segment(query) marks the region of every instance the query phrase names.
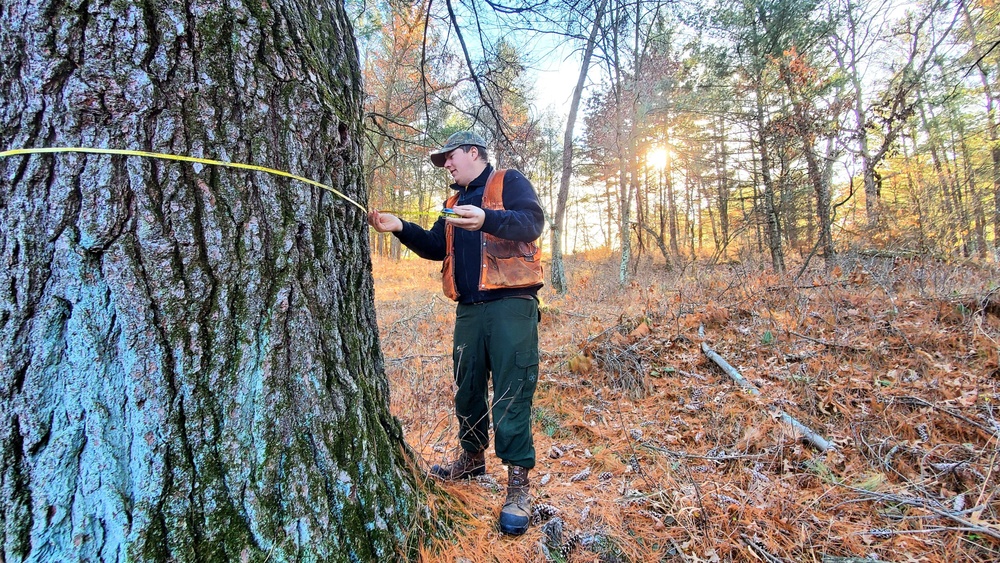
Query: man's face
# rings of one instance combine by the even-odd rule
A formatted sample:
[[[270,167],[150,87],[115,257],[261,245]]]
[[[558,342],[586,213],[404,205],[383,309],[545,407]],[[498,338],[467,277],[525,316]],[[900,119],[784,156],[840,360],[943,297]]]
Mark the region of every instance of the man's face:
[[[478,159],[479,150],[475,147],[471,147],[467,153],[461,147],[448,153],[443,167],[448,170],[451,174],[455,183],[461,186],[466,187],[481,174],[484,167]]]

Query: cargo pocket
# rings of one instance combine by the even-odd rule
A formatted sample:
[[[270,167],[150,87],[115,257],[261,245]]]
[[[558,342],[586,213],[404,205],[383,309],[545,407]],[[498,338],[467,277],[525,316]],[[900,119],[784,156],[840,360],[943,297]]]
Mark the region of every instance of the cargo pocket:
[[[522,381],[520,398],[530,400],[536,388],[539,368],[539,356],[537,350],[521,351],[515,354],[515,364],[522,374]]]
[[[524,242],[502,239],[494,236],[484,237],[485,246],[487,253],[500,259],[521,258],[533,261],[537,250],[533,245]]]
[[[537,260],[539,256],[537,246],[531,243],[499,239],[493,236],[484,235],[484,256],[487,266],[486,277],[486,287],[491,289],[500,287],[509,288],[531,287],[542,283],[541,263]]]

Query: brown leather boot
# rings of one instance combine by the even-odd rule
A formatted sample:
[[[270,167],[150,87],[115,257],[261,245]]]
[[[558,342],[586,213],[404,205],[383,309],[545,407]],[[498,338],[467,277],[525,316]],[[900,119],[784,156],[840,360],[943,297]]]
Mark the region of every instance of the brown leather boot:
[[[516,466],[510,466],[508,472],[508,483],[507,496],[499,517],[499,526],[502,533],[513,535],[523,535],[527,530],[530,523],[532,504],[529,487],[528,469]]]
[[[435,464],[430,471],[431,475],[446,480],[454,480],[476,476],[485,475],[485,454],[483,450],[477,453],[472,453],[462,450],[460,457],[444,466]]]

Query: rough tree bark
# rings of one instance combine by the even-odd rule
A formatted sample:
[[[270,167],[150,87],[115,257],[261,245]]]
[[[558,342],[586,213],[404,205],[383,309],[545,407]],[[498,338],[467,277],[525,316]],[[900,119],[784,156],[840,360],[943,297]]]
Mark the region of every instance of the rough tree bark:
[[[267,174],[141,158],[74,154],[0,158],[0,454],[0,539],[3,561],[347,561],[395,559],[424,526],[398,422],[388,412],[388,391],[376,334],[364,214],[328,192]],[[356,46],[341,4],[316,0],[252,3],[201,1],[151,3],[11,0],[0,11],[0,147],[81,146],[146,150],[266,165],[295,172],[361,198],[361,99]]]

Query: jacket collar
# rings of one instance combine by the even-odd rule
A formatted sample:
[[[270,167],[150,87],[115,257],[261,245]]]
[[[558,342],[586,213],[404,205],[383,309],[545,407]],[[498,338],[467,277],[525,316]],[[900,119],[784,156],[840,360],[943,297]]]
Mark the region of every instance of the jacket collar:
[[[479,176],[471,182],[467,188],[465,188],[456,183],[451,184],[452,189],[460,191],[464,189],[467,191],[473,191],[478,188],[485,186],[494,169],[491,164],[487,164],[487,166]]]

